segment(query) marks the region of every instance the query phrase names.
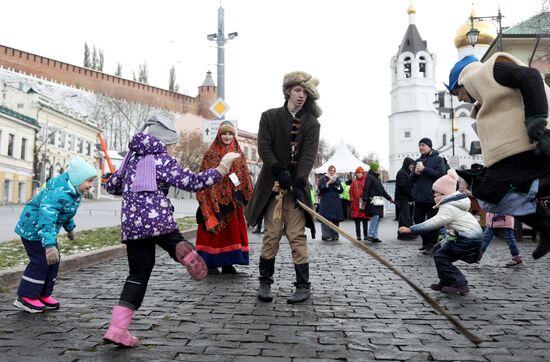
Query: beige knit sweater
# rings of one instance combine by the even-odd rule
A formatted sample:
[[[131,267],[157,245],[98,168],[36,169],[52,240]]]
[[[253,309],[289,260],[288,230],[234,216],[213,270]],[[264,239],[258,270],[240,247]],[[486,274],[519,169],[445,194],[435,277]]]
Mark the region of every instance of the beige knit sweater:
[[[477,131],[483,153],[485,166],[489,167],[499,161],[516,154],[534,149],[534,145],[530,143],[524,123],[525,119],[523,100],[519,90],[503,86],[496,82],[493,75],[493,69],[495,62],[510,62],[525,66],[521,61],[506,53],[496,53],[484,63],[476,62],[468,64],[460,74],[458,83],[465,86],[466,90],[475,98],[477,102],[471,113],[471,117],[476,119]],[[546,98],[550,105],[550,88],[545,85]]]

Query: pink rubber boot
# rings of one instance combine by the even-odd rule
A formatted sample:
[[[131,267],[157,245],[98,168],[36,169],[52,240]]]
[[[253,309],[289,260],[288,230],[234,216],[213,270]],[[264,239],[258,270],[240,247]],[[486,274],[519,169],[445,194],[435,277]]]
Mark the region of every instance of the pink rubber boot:
[[[130,308],[116,305],[118,306],[113,307],[112,314],[112,318],[108,329],[103,338],[104,342],[109,343],[113,343],[120,346],[127,347],[135,347],[139,345],[139,339],[128,332],[128,328],[132,320],[133,312]]]
[[[186,241],[180,241],[176,246],[176,256],[179,262],[186,267],[188,272],[192,278],[196,280],[200,280],[204,279],[207,275],[208,269],[206,264],[200,255],[198,255],[191,244]]]

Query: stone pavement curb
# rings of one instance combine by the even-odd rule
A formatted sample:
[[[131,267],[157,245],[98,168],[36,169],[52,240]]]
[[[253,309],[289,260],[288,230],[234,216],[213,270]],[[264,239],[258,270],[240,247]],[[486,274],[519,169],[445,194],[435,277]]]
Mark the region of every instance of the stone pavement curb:
[[[75,271],[115,258],[125,255],[126,246],[123,243],[118,245],[105,247],[98,249],[72,255],[66,257],[62,257],[60,267],[59,274],[62,274]],[[0,271],[0,288],[11,288],[16,286],[20,281],[26,266],[20,266]],[[183,237],[187,240],[194,239],[196,236],[196,229],[188,230],[182,232]]]

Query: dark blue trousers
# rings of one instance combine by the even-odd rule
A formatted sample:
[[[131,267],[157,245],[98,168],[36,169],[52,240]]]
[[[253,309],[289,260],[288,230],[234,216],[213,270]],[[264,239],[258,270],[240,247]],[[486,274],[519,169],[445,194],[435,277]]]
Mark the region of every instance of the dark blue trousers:
[[[470,263],[474,263],[478,261],[481,249],[482,239],[469,239],[458,236],[456,240],[436,244],[433,249],[434,254],[434,259],[439,279],[439,284],[444,286],[461,287],[466,286],[468,283],[465,277],[461,272],[453,263],[460,260]]]
[[[32,299],[36,299],[40,296],[47,297],[51,295],[55,284],[59,268],[59,263],[48,265],[46,260],[45,249],[43,248],[40,240],[28,240],[24,238],[21,238],[30,261],[25,270],[17,293],[18,296],[26,297]]]

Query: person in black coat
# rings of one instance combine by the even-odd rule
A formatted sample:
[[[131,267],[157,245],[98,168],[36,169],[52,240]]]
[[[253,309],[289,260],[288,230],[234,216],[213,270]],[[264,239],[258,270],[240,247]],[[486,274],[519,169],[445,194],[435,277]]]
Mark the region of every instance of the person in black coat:
[[[396,205],[398,205],[399,212],[397,216],[399,227],[403,226],[410,227],[412,223],[411,214],[413,199],[412,191],[413,189],[412,182],[409,176],[413,172],[415,161],[407,156],[403,162],[402,168],[397,173],[396,178],[395,199]],[[413,234],[402,234],[398,232],[397,239],[404,240],[417,239]]]
[[[379,167],[378,163],[374,162],[369,163],[370,168],[365,182],[362,196],[362,200],[366,203],[365,212],[366,215],[371,217],[371,220],[366,240],[376,243],[382,242],[378,237],[378,229],[380,218],[383,218],[383,205],[378,205],[374,198],[378,198],[382,197],[391,202],[394,202],[390,195],[385,190],[380,180],[378,171]]]
[[[428,138],[422,138],[419,142],[419,150],[421,154],[420,158],[416,160],[414,172],[409,175],[413,185],[414,215],[414,224],[419,224],[431,218],[437,214],[437,209],[433,208],[435,204],[433,196],[432,186],[435,181],[446,174],[445,164],[437,151],[432,149],[432,141]],[[422,246],[419,250],[423,251],[425,255],[430,255],[433,247],[437,242],[438,236],[438,229],[421,235],[422,241]]]
[[[340,180],[336,174],[336,170],[335,166],[331,165],[328,168],[328,173],[322,176],[319,182],[319,188],[320,204],[319,211],[320,215],[331,221],[334,225],[338,226],[340,221],[344,220],[344,215],[339,195],[344,191]],[[331,240],[338,240],[338,233],[322,223],[322,240],[328,241]]]

